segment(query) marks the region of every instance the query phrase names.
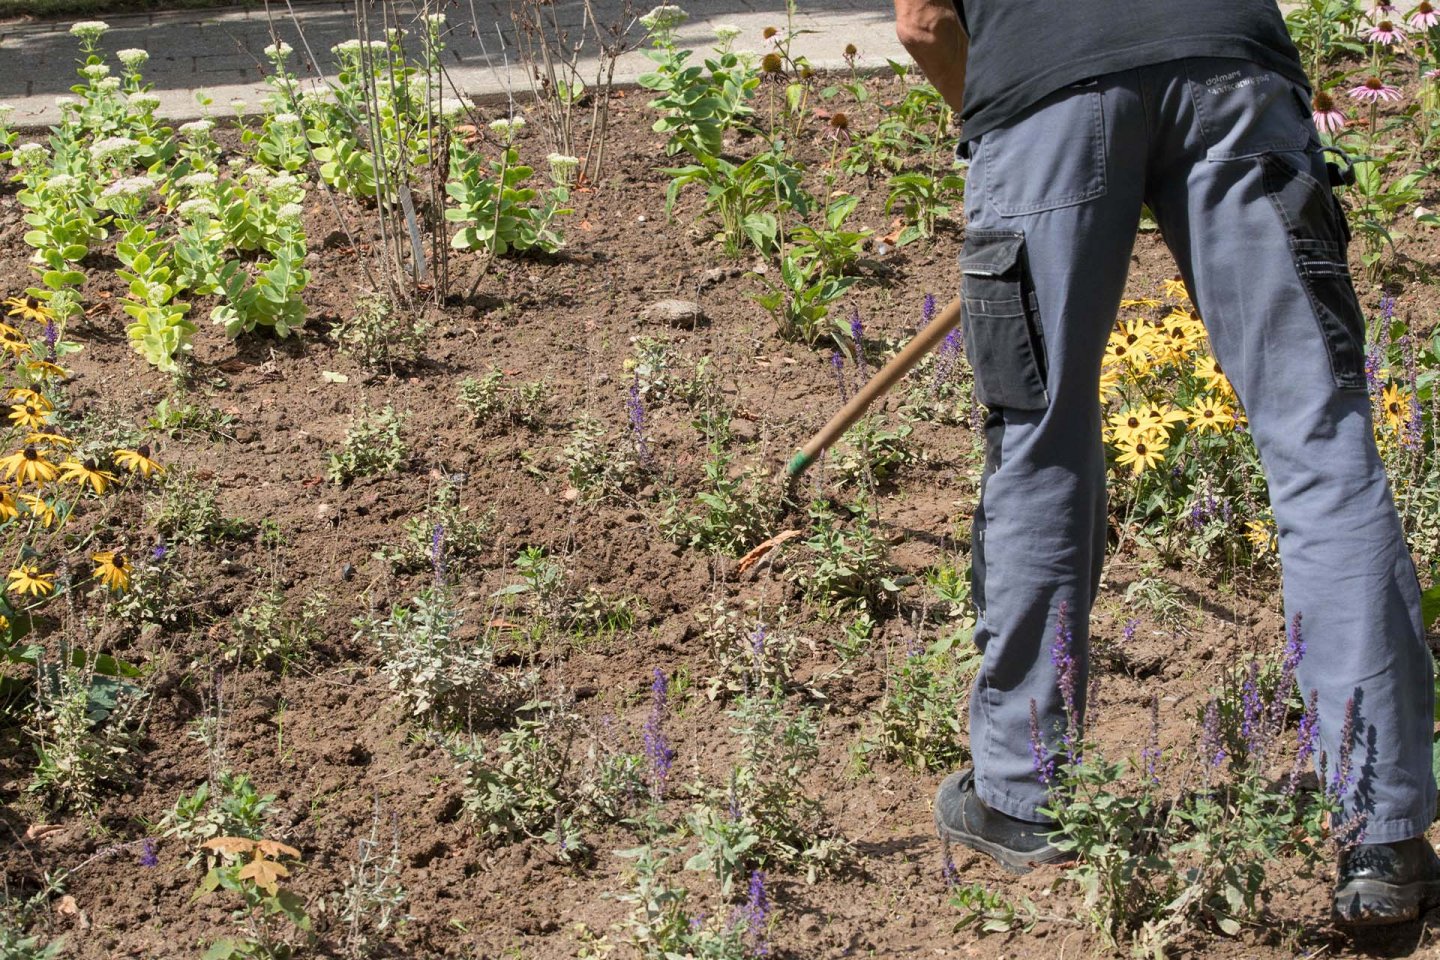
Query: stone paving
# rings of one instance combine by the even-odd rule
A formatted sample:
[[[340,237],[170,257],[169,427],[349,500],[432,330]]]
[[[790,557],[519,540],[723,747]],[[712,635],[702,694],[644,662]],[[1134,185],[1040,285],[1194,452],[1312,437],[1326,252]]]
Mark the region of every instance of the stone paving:
[[[301,56],[300,76],[319,83],[320,71],[332,71],[331,46],[359,35],[356,6],[348,2],[295,2],[293,6],[282,1],[263,8],[233,8],[98,17],[112,26],[102,41],[106,51],[141,47],[152,55],[143,72],[162,102],[159,112],[176,120],[229,113],[231,100],[244,100],[253,112],[268,89],[262,80],[267,66],[261,51],[277,38],[291,44]],[[60,116],[54,100],[76,83],[77,43],[68,33],[71,21],[0,21],[0,100],[17,108],[12,122],[21,126],[52,123]],[[449,0],[442,8],[447,16],[447,71],[458,90],[474,99],[530,94],[511,17],[512,0]],[[796,39],[793,50],[821,68],[842,68],[844,46],[853,42],[859,50],[861,68],[883,68],[887,59],[909,61],[894,35],[892,4],[887,0],[800,0],[796,26],[809,32]],[[715,25],[732,24],[742,30],[736,50],[763,50],[762,29],[785,22],[785,0],[681,0],[691,19],[678,30],[681,45],[703,50],[713,42]],[[574,40],[586,37],[581,60],[582,76],[594,77],[598,45],[586,21],[584,0],[554,0],[555,15]],[[632,82],[652,65],[640,50],[631,50],[617,62],[616,82]],[[599,24],[622,22],[627,6],[624,0],[590,0]],[[416,21],[420,8],[407,1],[386,5],[391,24],[408,27]],[[378,37],[386,24],[380,5],[361,7],[370,22],[370,36]],[[202,90],[214,103],[207,110],[195,98]],[[629,34],[637,43],[644,29],[633,23]],[[642,14],[650,9],[648,2],[627,7]]]

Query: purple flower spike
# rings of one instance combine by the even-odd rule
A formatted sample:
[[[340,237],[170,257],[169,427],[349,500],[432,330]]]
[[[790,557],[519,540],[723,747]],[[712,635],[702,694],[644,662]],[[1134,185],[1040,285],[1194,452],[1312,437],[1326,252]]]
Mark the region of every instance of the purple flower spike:
[[[932,322],[936,313],[936,299],[934,294],[928,293],[923,297],[921,315],[917,330],[922,330]]]
[[[831,358],[831,365],[840,391],[842,402],[849,402],[849,388],[844,375],[844,357],[839,349],[834,349]]]
[[[642,464],[648,466],[654,461],[647,436],[646,421],[646,413],[637,377],[630,386],[626,403],[627,416],[636,450]]]
[[[664,731],[664,721],[668,697],[668,682],[663,671],[655,667],[651,687],[652,696],[651,711],[643,727],[644,752],[650,763],[652,797],[658,801],[663,797],[664,788],[673,764],[675,752],[670,746]]]
[[[444,545],[445,529],[443,523],[436,523],[433,528],[431,542],[431,562],[434,578],[437,585],[444,585],[446,576],[445,553]]]
[[[1207,704],[1202,725],[1202,743],[1207,765],[1207,772],[1213,775],[1229,755],[1224,747],[1220,728],[1219,702],[1213,698]]]
[[[757,957],[769,956],[772,950],[766,936],[771,907],[766,885],[766,874],[762,871],[756,870],[751,873],[748,886],[746,905],[741,909],[750,956]]]
[[[1152,697],[1150,708],[1150,730],[1146,746],[1142,750],[1142,757],[1144,762],[1146,779],[1152,784],[1159,785],[1158,766],[1161,755],[1160,742],[1160,720],[1158,695]]]
[[[1055,782],[1055,762],[1044,743],[1040,727],[1037,702],[1032,698],[1030,702],[1030,742],[1033,768],[1041,784],[1048,788]]]
[[[142,867],[151,868],[158,866],[159,862],[157,852],[157,846],[154,840],[150,838],[147,838],[142,841],[142,850],[139,863]]]

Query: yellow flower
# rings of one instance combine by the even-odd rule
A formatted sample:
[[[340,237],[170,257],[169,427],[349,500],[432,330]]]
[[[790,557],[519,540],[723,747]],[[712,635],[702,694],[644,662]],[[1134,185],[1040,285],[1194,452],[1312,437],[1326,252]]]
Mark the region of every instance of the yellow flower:
[[[42,323],[51,318],[50,310],[46,304],[34,297],[28,297],[12,296],[3,302],[9,308],[8,316],[19,316],[24,319]]]
[[[1232,408],[1212,398],[1201,398],[1189,411],[1190,425],[1199,433],[1209,432],[1220,433],[1228,426],[1234,425],[1235,420]]]
[[[1150,404],[1141,408],[1138,412],[1139,416],[1159,433],[1166,433],[1171,424],[1184,422],[1187,418],[1185,412],[1173,407],[1164,407],[1154,404]]]
[[[1125,342],[1124,338],[1112,335],[1108,342],[1102,363],[1109,365],[1125,364],[1135,367],[1146,361],[1146,352],[1142,346],[1138,349]]]
[[[47,377],[64,378],[67,374],[67,370],[48,360],[34,360],[26,363],[26,368],[32,375],[43,378]]]
[[[1134,318],[1122,323],[1120,327],[1112,333],[1112,337],[1122,340],[1134,350],[1147,350],[1154,338],[1154,329],[1142,318]]]
[[[32,564],[23,564],[8,573],[9,592],[22,596],[28,594],[38,597],[50,594],[54,588],[54,574],[41,572],[38,567]]]
[[[32,445],[45,445],[60,448],[68,448],[74,446],[74,440],[61,434],[45,431],[40,432],[33,432],[27,436],[25,443]]]
[[[49,413],[41,408],[29,403],[11,405],[9,419],[17,426],[33,430],[37,430],[44,427],[49,417]]]
[[[1233,396],[1233,389],[1231,385],[1220,366],[1213,356],[1205,356],[1197,360],[1195,367],[1195,375],[1205,382],[1207,388],[1225,396]]]
[[[1276,548],[1276,540],[1272,525],[1267,520],[1251,520],[1246,522],[1246,528],[1244,536],[1258,555],[1263,555],[1273,552]]]
[[[19,517],[19,511],[12,492],[9,487],[0,487],[0,523]]]
[[[35,494],[20,494],[18,499],[27,507],[28,512],[38,520],[44,528],[48,529],[54,525],[58,519],[58,515],[51,503],[40,496]]]
[[[1113,442],[1117,444],[1128,442],[1134,438],[1144,436],[1148,431],[1148,425],[1137,410],[1125,410],[1111,414],[1107,421],[1108,432]]]
[[[1151,467],[1156,466],[1164,461],[1163,453],[1168,445],[1168,436],[1149,436],[1141,434],[1129,438],[1122,442],[1117,443],[1120,452],[1117,461],[1118,466],[1130,465],[1134,474],[1139,474]]]
[[[1409,410],[1408,396],[1396,384],[1388,384],[1382,392],[1381,403],[1383,418],[1386,424],[1398,431],[1404,428]]]
[[[58,468],[31,444],[27,444],[23,449],[0,459],[0,472],[5,480],[14,480],[18,485],[33,482],[38,484],[53,481],[58,474]]]
[[[39,392],[30,387],[16,387],[10,389],[7,395],[8,399],[18,403],[29,404],[48,413],[54,410],[53,404]]]
[[[1122,299],[1120,306],[1122,309],[1149,308],[1159,307],[1162,303],[1162,300],[1152,297],[1144,297],[1140,298],[1132,298]]]
[[[113,592],[121,592],[128,588],[130,581],[130,568],[127,559],[123,553],[110,551],[93,554],[92,559],[97,565],[93,574],[94,578],[101,580]]]
[[[136,450],[121,449],[113,451],[113,459],[116,464],[132,473],[138,473],[145,478],[164,472],[164,467],[155,461],[151,459],[151,451],[148,445],[141,444]]]
[[[7,352],[17,359],[32,352],[31,343],[17,334],[13,336],[9,335],[0,336],[0,348]]]
[[[1121,379],[1119,372],[1114,366],[1106,366],[1102,368],[1099,389],[1099,396],[1101,407],[1106,406],[1112,398],[1118,396]]]
[[[1191,299],[1187,288],[1182,278],[1177,276],[1162,281],[1162,286],[1163,292],[1166,297],[1172,297],[1187,301]]]
[[[109,484],[115,482],[115,476],[107,471],[101,470],[94,460],[88,459],[81,461],[72,458],[64,461],[61,466],[61,481],[72,480],[83,486],[88,483],[97,494],[104,494]]]

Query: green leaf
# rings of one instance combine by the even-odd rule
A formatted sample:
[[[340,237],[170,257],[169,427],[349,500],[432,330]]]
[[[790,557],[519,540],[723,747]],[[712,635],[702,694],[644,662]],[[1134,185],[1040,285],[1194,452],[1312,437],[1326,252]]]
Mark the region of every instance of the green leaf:
[[[1437,582],[1422,593],[1421,601],[1422,613],[1422,620],[1427,629],[1433,628],[1440,617],[1440,582]]]

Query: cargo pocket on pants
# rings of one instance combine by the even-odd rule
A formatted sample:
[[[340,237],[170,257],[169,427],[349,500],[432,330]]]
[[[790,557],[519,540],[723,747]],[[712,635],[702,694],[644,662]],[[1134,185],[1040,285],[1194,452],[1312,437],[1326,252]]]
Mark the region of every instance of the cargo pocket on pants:
[[[1329,185],[1297,167],[1289,157],[1273,154],[1261,158],[1265,191],[1286,226],[1296,270],[1315,315],[1329,355],[1334,381],[1339,389],[1365,389],[1365,320],[1353,287],[1347,257],[1349,231],[1344,214]]]
[[[1006,231],[970,231],[961,256],[962,286],[962,327],[966,351],[974,373],[976,399],[988,407],[1038,411],[1048,406],[1044,343],[1036,297],[1025,265],[1023,233]]]

